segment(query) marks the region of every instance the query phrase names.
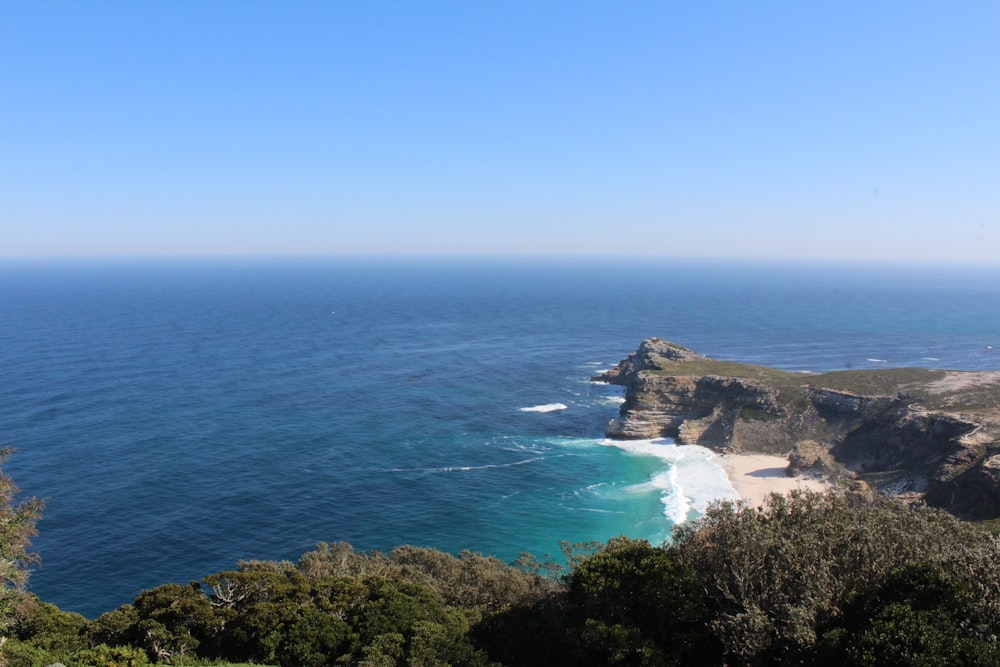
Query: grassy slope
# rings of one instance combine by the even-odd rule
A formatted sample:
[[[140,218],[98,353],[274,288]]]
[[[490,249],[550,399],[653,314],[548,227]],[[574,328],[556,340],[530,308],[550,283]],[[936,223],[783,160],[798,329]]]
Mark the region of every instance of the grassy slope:
[[[805,374],[739,362],[704,359],[681,361],[657,358],[659,369],[646,372],[667,376],[718,376],[751,379],[776,388],[783,399],[791,400],[804,385],[861,395],[890,395],[902,392],[919,402],[927,409],[973,413],[991,413],[1000,405],[1000,383],[994,375],[916,368],[894,368],[838,371],[819,374]],[[933,383],[955,376],[965,377],[966,381],[952,389],[929,389]]]

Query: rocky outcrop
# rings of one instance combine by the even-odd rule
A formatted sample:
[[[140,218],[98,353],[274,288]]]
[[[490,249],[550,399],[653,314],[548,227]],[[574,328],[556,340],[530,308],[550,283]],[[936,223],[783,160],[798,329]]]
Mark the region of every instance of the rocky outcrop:
[[[687,442],[711,442],[719,447],[731,444],[733,427],[741,414],[748,411],[758,411],[762,415],[781,416],[784,412],[773,389],[751,379],[710,375],[698,377],[688,376],[663,376],[639,371],[632,374],[626,385],[629,389],[621,411],[621,418],[612,422],[608,429],[608,436],[627,439],[634,438],[670,437]]]
[[[671,361],[680,362],[704,360],[709,358],[666,340],[653,337],[642,342],[636,352],[631,354],[613,368],[594,378],[596,380],[617,384],[626,384],[634,378],[640,371],[659,368],[663,361]]]
[[[790,454],[791,471],[834,479],[858,479],[884,492],[922,500],[968,518],[1000,518],[1000,374],[914,369],[887,369],[804,375],[754,365],[714,360],[668,341],[655,338],[644,341],[636,352],[596,379],[626,386],[625,400],[618,417],[608,424],[607,436],[621,439],[672,438],[681,443],[702,445],[721,451]]]
[[[802,476],[823,479],[830,479],[839,473],[838,467],[828,448],[812,440],[804,440],[795,444],[788,456],[789,463],[787,471],[790,476]]]
[[[819,414],[830,420],[842,417],[851,418],[885,410],[901,399],[894,396],[860,396],[844,391],[837,391],[820,388],[811,388],[808,392],[808,398],[811,404]]]

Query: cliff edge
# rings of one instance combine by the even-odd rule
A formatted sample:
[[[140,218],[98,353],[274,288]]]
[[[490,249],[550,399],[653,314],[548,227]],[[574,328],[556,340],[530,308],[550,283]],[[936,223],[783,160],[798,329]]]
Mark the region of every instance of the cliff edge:
[[[1000,371],[972,372],[903,368],[840,371],[821,374],[804,374],[749,364],[715,360],[663,339],[649,338],[616,367],[593,379],[625,386],[626,390],[619,417],[608,424],[607,437],[619,439],[670,437],[683,444],[697,444],[721,451],[788,455],[794,474],[810,474],[847,484],[862,484],[908,499],[919,499],[966,519],[1000,519]]]

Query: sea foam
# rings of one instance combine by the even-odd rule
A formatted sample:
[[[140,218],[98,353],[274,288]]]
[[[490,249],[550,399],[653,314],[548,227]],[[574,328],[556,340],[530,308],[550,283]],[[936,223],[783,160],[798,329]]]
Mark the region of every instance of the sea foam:
[[[566,410],[568,406],[562,403],[553,403],[549,404],[545,404],[528,407],[523,407],[519,409],[522,412],[533,412],[544,413],[562,410]]]
[[[704,447],[693,445],[678,445],[667,439],[625,441],[603,440],[603,445],[616,447],[634,455],[656,457],[667,465],[666,469],[653,473],[648,481],[635,490],[642,491],[654,488],[660,491],[665,516],[675,525],[704,514],[709,504],[715,500],[738,500],[739,496],[730,482],[715,453]]]

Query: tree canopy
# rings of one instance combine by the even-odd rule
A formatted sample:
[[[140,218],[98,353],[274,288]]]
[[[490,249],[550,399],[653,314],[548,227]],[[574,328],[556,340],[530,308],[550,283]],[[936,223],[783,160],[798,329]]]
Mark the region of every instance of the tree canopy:
[[[466,551],[456,556],[417,546],[401,546],[388,553],[356,551],[346,543],[322,543],[295,562],[248,561],[190,584],[165,584],[92,621],[17,591],[31,558],[26,549],[41,505],[34,501],[15,502],[12,490],[7,497],[8,520],[17,568],[7,580],[9,641],[3,648],[7,663],[13,667],[61,663],[79,665],[205,664],[336,665],[506,665],[515,666],[813,665],[1000,665],[1000,545],[994,535],[944,513],[892,499],[839,492],[772,496],[761,508],[718,502],[700,519],[677,530],[670,544],[657,545],[619,537],[597,548],[570,549],[569,570],[555,578],[556,567],[526,557],[513,564]]]
[[[20,594],[28,580],[30,566],[38,561],[37,555],[29,551],[31,538],[37,534],[36,523],[40,517],[44,502],[36,498],[18,499],[19,489],[4,472],[0,469],[0,583],[0,647],[6,640],[15,617],[17,603],[21,598]],[[4,463],[13,451],[9,448],[0,448],[0,464]]]

